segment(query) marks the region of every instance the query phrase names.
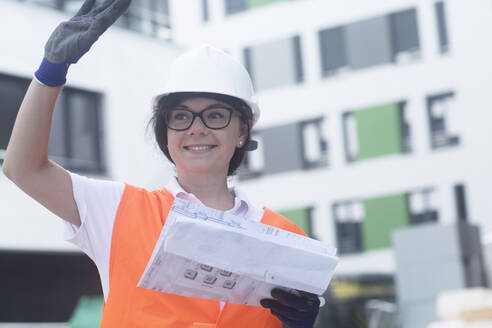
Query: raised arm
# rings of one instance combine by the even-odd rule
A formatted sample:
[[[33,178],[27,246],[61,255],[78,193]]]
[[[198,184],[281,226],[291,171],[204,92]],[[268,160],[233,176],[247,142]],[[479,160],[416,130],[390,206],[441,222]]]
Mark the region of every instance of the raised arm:
[[[77,14],[68,21],[61,23],[51,35],[45,47],[45,57],[35,74],[37,81],[33,80],[30,85],[19,110],[7,149],[2,169],[6,176],[25,192],[59,217],[80,227],[81,221],[73,195],[70,175],[65,169],[48,159],[48,146],[53,112],[57,98],[66,80],[66,76],[69,66],[75,63],[85,54],[104,31],[115,22],[128,7],[132,0],[106,0],[101,4],[95,5],[96,0],[86,0]]]

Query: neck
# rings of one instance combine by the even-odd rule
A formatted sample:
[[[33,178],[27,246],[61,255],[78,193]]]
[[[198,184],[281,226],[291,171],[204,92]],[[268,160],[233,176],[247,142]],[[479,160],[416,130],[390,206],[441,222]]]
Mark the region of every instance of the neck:
[[[192,174],[194,173],[180,174],[178,171],[178,182],[185,191],[194,194],[205,206],[224,211],[233,208],[234,204],[234,197],[227,188],[227,176],[223,174],[218,175],[208,174],[207,175],[201,174]]]

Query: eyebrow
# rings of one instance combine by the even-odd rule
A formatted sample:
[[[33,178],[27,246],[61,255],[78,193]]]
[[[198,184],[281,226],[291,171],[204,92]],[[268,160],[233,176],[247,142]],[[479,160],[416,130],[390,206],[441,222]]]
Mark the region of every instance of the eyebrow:
[[[212,108],[218,107],[227,108],[233,110],[235,109],[231,107],[231,106],[219,103],[215,103],[208,106],[201,110],[202,111]],[[174,106],[173,108],[182,109],[186,109],[192,111],[188,106],[179,104],[179,105]]]

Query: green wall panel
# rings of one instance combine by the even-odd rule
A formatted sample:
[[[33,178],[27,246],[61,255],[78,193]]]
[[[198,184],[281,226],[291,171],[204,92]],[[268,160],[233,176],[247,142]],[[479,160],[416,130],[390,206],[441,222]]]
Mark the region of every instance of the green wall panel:
[[[365,199],[364,202],[365,217],[362,222],[363,250],[368,250],[391,247],[390,234],[393,229],[409,225],[410,222],[406,194],[397,194],[388,196]]]
[[[400,112],[398,104],[388,104],[386,105],[372,107],[355,111],[353,114],[355,118],[357,127],[357,135],[359,147],[359,151],[357,155],[357,160],[403,152],[401,124]]]
[[[88,328],[99,327],[102,316],[103,304],[103,297],[94,297],[82,296],[79,301],[70,319],[69,324],[69,328]]]
[[[283,0],[246,0],[247,8],[254,8],[263,6],[278,2],[285,1]]]
[[[284,211],[278,213],[286,217],[291,221],[300,227],[304,232],[310,236],[311,236],[310,214],[310,210],[306,208],[301,208],[303,209],[295,209]]]

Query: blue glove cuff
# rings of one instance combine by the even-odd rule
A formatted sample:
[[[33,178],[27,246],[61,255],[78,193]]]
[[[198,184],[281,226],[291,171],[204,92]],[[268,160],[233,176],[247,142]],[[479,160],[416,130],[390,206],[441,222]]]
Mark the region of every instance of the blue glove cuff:
[[[34,74],[37,79],[42,83],[48,86],[55,87],[63,85],[66,83],[66,77],[70,63],[61,63],[57,64],[49,62],[46,58],[43,58],[39,68]]]

